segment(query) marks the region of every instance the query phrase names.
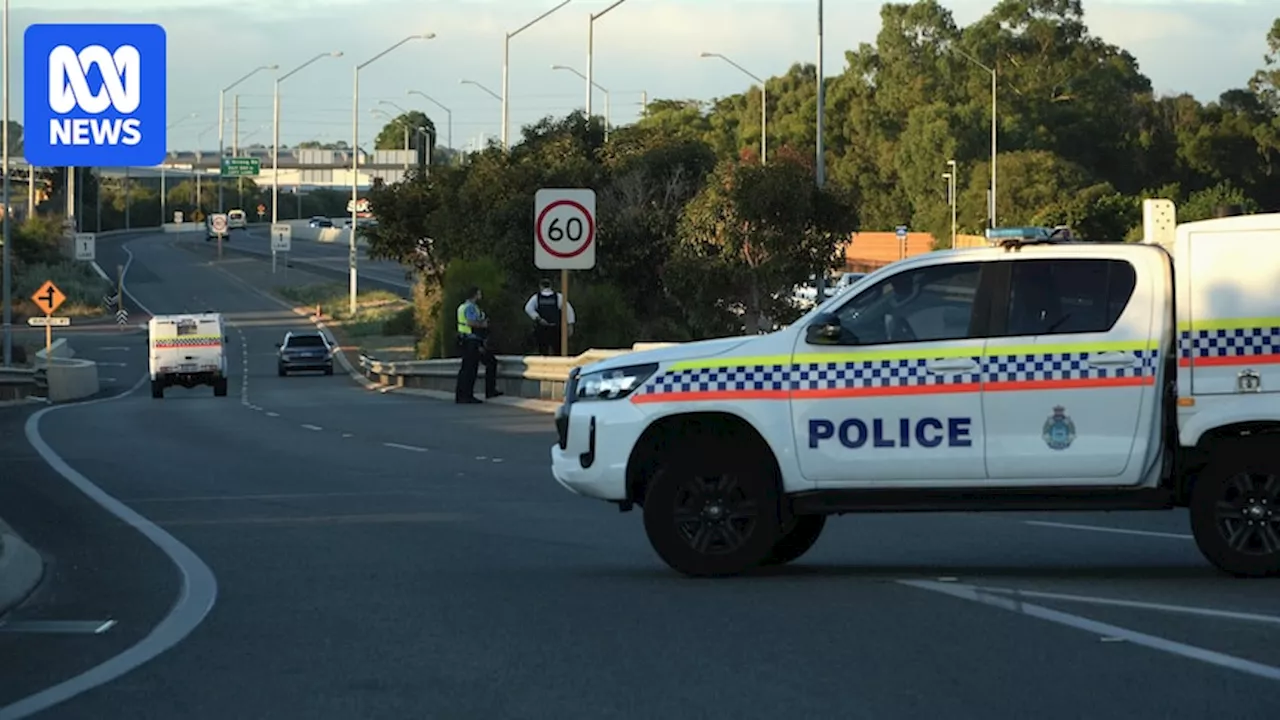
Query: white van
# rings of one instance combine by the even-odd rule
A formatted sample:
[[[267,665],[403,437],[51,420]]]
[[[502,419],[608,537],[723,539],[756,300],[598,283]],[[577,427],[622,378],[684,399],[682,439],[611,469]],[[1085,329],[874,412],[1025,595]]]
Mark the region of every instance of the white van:
[[[228,225],[228,229],[245,229],[247,225],[246,214],[242,209],[232,209],[227,213]]]
[[[152,398],[163,398],[165,389],[174,385],[190,388],[200,385],[211,385],[217,397],[227,396],[228,387],[223,320],[219,313],[190,314],[154,316],[149,323],[149,364]]]

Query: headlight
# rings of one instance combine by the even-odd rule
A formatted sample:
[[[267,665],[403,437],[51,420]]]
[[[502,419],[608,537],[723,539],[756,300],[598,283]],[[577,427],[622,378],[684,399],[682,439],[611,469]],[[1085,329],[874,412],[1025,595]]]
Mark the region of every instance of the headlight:
[[[658,369],[657,363],[594,372],[581,375],[578,379],[575,401],[620,399],[628,395],[641,385]]]

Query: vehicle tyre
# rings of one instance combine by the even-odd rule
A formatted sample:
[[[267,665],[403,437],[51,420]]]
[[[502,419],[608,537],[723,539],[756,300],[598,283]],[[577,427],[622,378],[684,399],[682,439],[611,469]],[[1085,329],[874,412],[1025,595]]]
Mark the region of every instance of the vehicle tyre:
[[[332,364],[325,366],[324,373],[325,375],[332,376],[334,373],[334,368]]]
[[[783,565],[798,559],[813,547],[824,529],[827,519],[826,515],[806,515],[796,517],[789,527],[785,528],[780,538],[762,563],[764,565]]]
[[[284,377],[287,375],[287,371],[283,365],[278,365],[278,377]]]
[[[1231,443],[1215,450],[1215,458],[1196,476],[1190,498],[1190,515],[1193,534],[1200,550],[1210,562],[1224,572],[1241,577],[1280,577],[1280,457],[1265,449],[1264,440],[1259,440]]]
[[[152,380],[151,383],[151,395],[153,399],[162,399],[164,396],[164,386],[160,381]]]
[[[228,380],[225,378],[220,378],[214,381],[214,395],[217,397],[225,397],[228,393]]]
[[[643,509],[645,530],[651,545],[664,562],[680,573],[695,577],[715,577],[736,575],[758,567],[779,540],[778,485],[769,466],[756,455],[734,447],[708,448],[702,443],[692,443],[683,449],[673,448],[662,458],[649,482]]]

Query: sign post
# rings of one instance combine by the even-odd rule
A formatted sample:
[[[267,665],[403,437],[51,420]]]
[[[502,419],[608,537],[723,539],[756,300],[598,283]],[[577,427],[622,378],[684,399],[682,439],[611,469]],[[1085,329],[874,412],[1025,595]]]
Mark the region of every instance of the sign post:
[[[222,260],[223,248],[223,241],[228,229],[228,219],[226,214],[222,213],[209,215],[210,227],[217,237],[217,256],[218,260]]]
[[[286,223],[275,223],[271,227],[272,270],[273,274],[276,272],[276,261],[277,253],[289,253],[291,250],[291,226]],[[288,265],[286,257],[286,274]]]
[[[43,324],[46,330],[46,362],[51,361],[52,330],[53,323],[52,314],[65,302],[66,297],[58,287],[51,280],[47,280],[31,297],[32,301],[42,310],[45,316]]]
[[[907,247],[908,225],[900,225],[896,227],[896,236],[899,242],[900,250],[900,259],[906,259]]]
[[[124,265],[117,265],[117,281],[116,308],[117,308],[116,317],[117,323],[122,330],[127,321],[128,313],[123,303],[124,295]]]
[[[590,189],[566,189],[544,188],[537,191],[535,198],[534,249],[535,266],[540,269],[561,271],[561,355],[568,356],[569,270],[592,270],[596,263],[596,193]]]
[[[96,258],[96,234],[92,233],[76,233],[74,237],[75,259],[78,261],[94,261]]]

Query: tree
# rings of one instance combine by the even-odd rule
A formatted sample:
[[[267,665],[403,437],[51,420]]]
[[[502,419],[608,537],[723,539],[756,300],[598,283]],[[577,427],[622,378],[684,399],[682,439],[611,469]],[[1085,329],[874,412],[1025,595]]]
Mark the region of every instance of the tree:
[[[434,124],[426,114],[420,111],[415,110],[399,114],[382,128],[375,139],[375,150],[416,150],[426,142],[424,135],[435,140],[436,136]],[[408,148],[405,147],[407,137]],[[420,130],[425,128],[425,132]]]
[[[24,130],[22,125],[16,121],[10,120],[8,124],[7,132],[8,136],[10,153],[14,155],[22,155],[23,150]]]

